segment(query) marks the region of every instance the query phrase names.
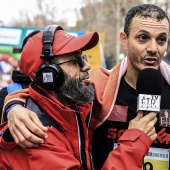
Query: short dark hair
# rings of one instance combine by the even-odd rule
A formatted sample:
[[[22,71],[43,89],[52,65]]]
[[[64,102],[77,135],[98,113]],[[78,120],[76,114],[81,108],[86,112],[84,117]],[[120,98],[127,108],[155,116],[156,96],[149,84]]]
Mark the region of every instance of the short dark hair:
[[[139,5],[131,8],[127,13],[125,17],[124,24],[124,31],[127,36],[128,37],[130,33],[130,26],[133,18],[137,16],[146,18],[150,18],[157,19],[159,21],[164,19],[165,17],[169,23],[169,19],[165,11],[159,7],[155,5],[149,4],[141,4],[143,5]]]

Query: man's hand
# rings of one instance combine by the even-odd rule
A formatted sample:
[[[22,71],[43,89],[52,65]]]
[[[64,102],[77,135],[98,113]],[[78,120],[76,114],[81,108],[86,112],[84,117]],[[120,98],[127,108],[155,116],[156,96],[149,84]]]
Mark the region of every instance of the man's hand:
[[[138,129],[144,132],[149,136],[152,141],[154,141],[157,137],[157,136],[154,125],[155,125],[157,121],[157,116],[156,118],[157,113],[153,112],[151,112],[143,117],[143,112],[141,111],[139,111],[137,116],[132,120],[129,122],[129,126],[128,129]]]
[[[47,127],[44,127],[38,117],[37,114],[19,105],[16,105],[10,110],[7,117],[8,119],[8,126],[12,136],[13,136],[15,142],[19,145],[24,148],[29,148],[38,147],[39,144],[43,143],[45,138],[47,138],[47,134],[45,132],[48,130]]]

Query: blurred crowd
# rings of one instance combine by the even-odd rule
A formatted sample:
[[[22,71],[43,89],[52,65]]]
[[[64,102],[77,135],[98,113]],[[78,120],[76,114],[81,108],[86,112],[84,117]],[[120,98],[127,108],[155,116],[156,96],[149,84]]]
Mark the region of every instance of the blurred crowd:
[[[17,61],[12,57],[7,54],[0,54],[0,89],[2,89],[2,88],[7,86],[9,84],[13,82],[12,79],[12,72],[15,68],[16,70],[18,66],[18,61]]]

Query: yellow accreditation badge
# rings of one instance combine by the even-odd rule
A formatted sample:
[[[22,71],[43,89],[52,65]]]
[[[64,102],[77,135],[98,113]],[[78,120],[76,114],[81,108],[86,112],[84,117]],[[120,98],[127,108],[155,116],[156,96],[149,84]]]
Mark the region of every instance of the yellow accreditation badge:
[[[169,155],[170,149],[156,148],[150,147],[149,151],[145,157],[144,158],[143,170],[169,170]]]

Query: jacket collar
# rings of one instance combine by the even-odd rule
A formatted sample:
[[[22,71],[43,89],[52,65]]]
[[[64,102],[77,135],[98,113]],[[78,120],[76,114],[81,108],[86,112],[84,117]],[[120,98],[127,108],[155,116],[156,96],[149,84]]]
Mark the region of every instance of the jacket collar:
[[[62,104],[48,92],[42,89],[43,93],[40,93],[34,89],[30,86],[29,87],[29,93],[30,97],[32,97],[42,109],[44,112],[45,113],[49,115],[60,124],[64,131],[65,130],[69,130],[71,125],[75,126],[77,123],[76,124],[75,112],[78,112],[83,119],[84,122],[86,118],[91,109],[91,105],[87,104],[83,105],[76,105],[76,110],[74,110],[65,106]]]

